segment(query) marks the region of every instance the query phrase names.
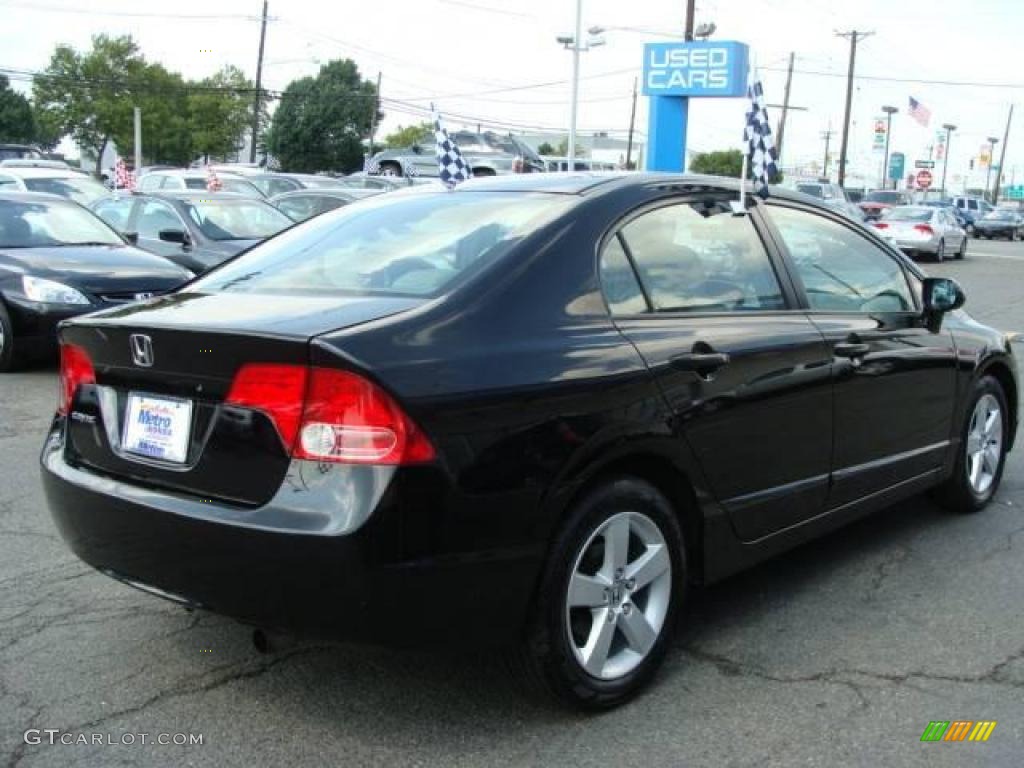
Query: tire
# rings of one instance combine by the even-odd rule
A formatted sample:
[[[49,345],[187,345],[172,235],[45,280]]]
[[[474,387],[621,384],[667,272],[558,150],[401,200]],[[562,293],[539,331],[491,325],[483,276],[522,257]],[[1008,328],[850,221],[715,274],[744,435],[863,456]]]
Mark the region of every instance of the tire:
[[[964,236],[962,240],[961,245],[956,255],[956,260],[962,260],[966,257],[968,245],[968,237]]]
[[[563,702],[577,709],[606,710],[626,702],[647,686],[664,659],[683,600],[686,582],[686,565],[682,535],[676,515],[667,499],[647,482],[623,476],[596,487],[574,506],[556,539],[543,576],[523,655],[530,677]],[[578,605],[570,608],[570,594],[575,583]],[[621,542],[605,557],[609,540]],[[628,576],[642,562],[641,577]],[[649,579],[642,587],[638,580]],[[588,654],[590,668],[584,665]]]
[[[387,177],[402,177],[403,175],[402,169],[400,163],[390,162],[382,162],[380,165],[380,173],[379,175]]]
[[[0,301],[0,373],[15,371],[21,366],[23,356],[17,348],[11,319],[4,304]]]
[[[933,498],[948,509],[960,513],[973,513],[981,510],[988,504],[998,489],[1005,464],[1006,449],[1009,432],[1009,412],[1004,391],[998,381],[990,376],[983,376],[974,383],[964,416],[964,423],[953,473],[946,481],[933,492]],[[980,422],[982,412],[991,414],[993,405],[998,411],[990,428]],[[998,440],[998,445],[991,445],[991,440]]]
[[[937,250],[934,256],[935,263],[942,263],[945,258],[945,245],[944,240],[940,240]]]
[[[976,230],[973,224],[968,224],[966,227],[966,231],[968,235],[977,236]]]

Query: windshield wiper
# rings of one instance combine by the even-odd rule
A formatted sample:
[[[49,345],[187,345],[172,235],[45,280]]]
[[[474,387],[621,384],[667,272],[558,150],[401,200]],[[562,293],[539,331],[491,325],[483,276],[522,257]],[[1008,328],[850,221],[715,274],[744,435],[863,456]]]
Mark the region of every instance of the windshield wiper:
[[[88,246],[113,246],[122,245],[124,243],[104,241],[83,241],[79,242],[63,242],[57,243],[52,247],[65,247]]]

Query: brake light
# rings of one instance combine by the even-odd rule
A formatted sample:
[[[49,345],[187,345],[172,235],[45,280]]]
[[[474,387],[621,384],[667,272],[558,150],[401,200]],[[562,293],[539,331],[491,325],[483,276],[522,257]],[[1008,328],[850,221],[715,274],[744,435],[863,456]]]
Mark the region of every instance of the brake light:
[[[348,463],[387,464],[405,464],[433,460],[435,452],[428,439],[387,393],[367,379],[351,372],[329,369],[276,364],[247,364],[239,370],[226,400],[228,404],[251,408],[265,412],[272,420],[292,458]]]
[[[880,229],[885,229],[889,227],[889,224],[884,222],[875,222],[873,227]]]
[[[523,173],[525,170],[525,163],[523,157],[516,157],[513,162],[512,167],[513,173]]]
[[[95,384],[94,368],[87,352],[80,346],[69,344],[61,344],[60,351],[59,395],[58,412],[62,415],[68,415],[72,404],[74,396],[80,384]]]
[[[934,230],[930,225],[926,224],[918,224],[913,227],[914,230],[921,232],[930,236],[934,234]]]

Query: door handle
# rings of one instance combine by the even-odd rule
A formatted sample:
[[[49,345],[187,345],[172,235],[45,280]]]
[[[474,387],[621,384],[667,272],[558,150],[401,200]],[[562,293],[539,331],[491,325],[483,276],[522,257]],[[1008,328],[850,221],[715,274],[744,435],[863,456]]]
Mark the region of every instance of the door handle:
[[[696,372],[702,375],[707,375],[716,371],[730,362],[730,357],[727,353],[717,352],[691,352],[672,357],[669,361],[673,368],[678,370]]]
[[[866,343],[856,342],[841,342],[836,344],[833,351],[837,357],[851,358],[858,358],[867,355],[871,349],[870,345]]]

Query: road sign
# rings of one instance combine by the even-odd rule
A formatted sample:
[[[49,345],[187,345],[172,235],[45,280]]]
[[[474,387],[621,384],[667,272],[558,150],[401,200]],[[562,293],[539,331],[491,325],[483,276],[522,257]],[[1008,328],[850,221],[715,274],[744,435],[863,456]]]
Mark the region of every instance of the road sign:
[[[927,189],[931,186],[933,178],[931,172],[926,169],[922,169],[917,174],[915,178],[917,186],[922,189]]]
[[[887,176],[889,180],[896,181],[902,179],[905,167],[905,154],[898,152],[894,152],[890,156]]]
[[[1006,197],[1010,199],[1024,199],[1024,185],[1016,185],[1008,187]]]
[[[931,160],[915,160],[915,168],[920,169],[931,169],[935,167],[935,161]]]

